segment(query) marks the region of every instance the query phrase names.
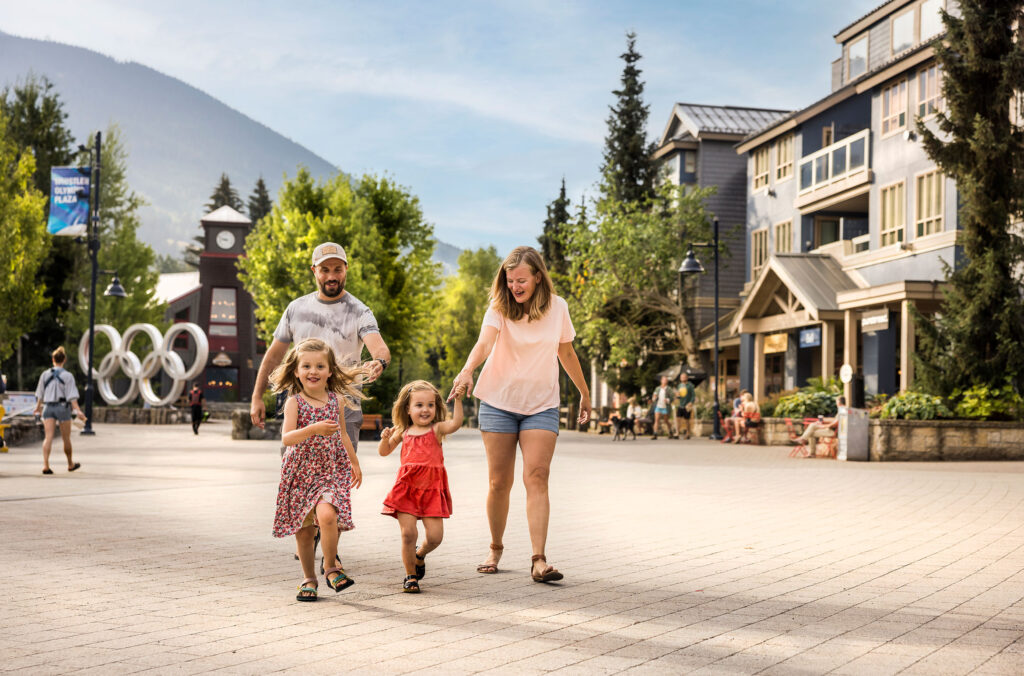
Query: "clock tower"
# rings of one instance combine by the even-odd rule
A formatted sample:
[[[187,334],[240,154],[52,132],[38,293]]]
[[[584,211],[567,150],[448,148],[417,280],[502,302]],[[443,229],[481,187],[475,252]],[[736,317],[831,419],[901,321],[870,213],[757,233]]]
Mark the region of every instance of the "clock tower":
[[[200,256],[199,274],[200,292],[198,322],[208,336],[210,349],[209,362],[201,382],[206,398],[211,401],[244,401],[252,391],[255,379],[254,361],[257,349],[255,331],[254,305],[250,296],[243,287],[238,275],[237,259],[244,254],[245,239],[252,227],[252,221],[229,206],[222,206],[200,220],[204,233],[204,248]]]

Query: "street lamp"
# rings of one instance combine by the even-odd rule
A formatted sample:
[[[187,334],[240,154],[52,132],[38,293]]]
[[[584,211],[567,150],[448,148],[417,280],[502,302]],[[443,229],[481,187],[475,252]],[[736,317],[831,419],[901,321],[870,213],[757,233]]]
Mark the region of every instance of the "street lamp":
[[[678,271],[682,275],[705,273],[704,268],[694,255],[694,248],[712,248],[714,259],[714,353],[713,357],[714,367],[713,416],[713,431],[710,437],[713,441],[721,439],[719,395],[719,303],[719,222],[717,216],[713,221],[713,244],[689,244],[686,256]]]
[[[98,266],[100,205],[101,134],[96,132],[95,145],[90,154],[90,222],[87,238],[87,242],[91,263],[91,279],[89,317],[89,350],[87,379],[85,395],[85,406],[86,422],[81,434],[90,436],[96,434],[92,428],[94,389],[93,375],[96,291],[98,278],[100,274],[113,276],[111,283],[104,292],[104,296],[123,298],[127,295],[115,271],[100,270]],[[90,153],[90,149],[80,145],[78,150]]]

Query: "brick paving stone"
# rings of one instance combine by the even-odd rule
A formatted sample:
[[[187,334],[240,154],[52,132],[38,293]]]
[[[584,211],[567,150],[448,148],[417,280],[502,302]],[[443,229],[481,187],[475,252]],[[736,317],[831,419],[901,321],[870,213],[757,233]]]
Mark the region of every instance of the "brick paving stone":
[[[483,511],[486,470],[478,433],[466,429],[449,438],[445,450],[456,508],[440,548],[430,556],[422,595],[402,594],[397,527],[379,513],[380,499],[392,483],[397,463],[370,454],[363,460],[364,486],[352,496],[357,528],[341,537],[340,554],[358,584],[340,595],[325,589],[315,605],[293,602],[300,573],[291,556],[295,541],[269,537],[280,462],[276,442],[232,442],[225,423],[213,422],[196,438],[187,426],[97,426],[97,437],[74,440],[84,468],[73,475],[40,476],[38,447],[18,448],[0,459],[4,517],[0,524],[0,671],[32,673],[220,673],[677,674],[953,673],[1021,674],[1024,646],[1024,463],[849,464],[788,459],[786,448],[727,448],[708,442],[611,442],[604,437],[561,434],[551,477],[552,520],[547,556],[567,577],[561,585],[537,585],[528,578],[529,544],[521,483],[515,487],[500,574],[475,574],[489,538]],[[75,588],[39,585],[37,573],[53,546],[50,523],[73,522],[61,535],[63,548],[74,553]]]

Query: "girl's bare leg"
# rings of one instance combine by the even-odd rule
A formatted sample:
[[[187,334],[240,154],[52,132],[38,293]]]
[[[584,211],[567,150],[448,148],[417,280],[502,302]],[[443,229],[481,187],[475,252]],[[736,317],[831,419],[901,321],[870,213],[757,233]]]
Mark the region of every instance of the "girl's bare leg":
[[[324,558],[325,570],[334,567],[336,562],[339,534],[337,522],[338,514],[334,506],[326,502],[319,502],[316,507],[316,515],[321,537],[320,543]]]
[[[413,575],[415,571],[416,545],[418,536],[417,523],[417,517],[403,512],[397,512],[396,515],[401,531],[401,552],[402,562],[407,575]]]
[[[304,578],[309,579],[316,579],[314,567],[315,558],[315,554],[313,546],[314,542],[315,526],[308,526],[299,529],[295,534],[297,547]]]
[[[58,421],[52,418],[47,418],[43,420],[44,432],[44,439],[42,447],[44,466],[44,470],[50,470],[49,459]]]
[[[417,558],[422,559],[428,554],[436,549],[441,543],[443,539],[443,519],[439,517],[424,517],[422,520],[425,532],[425,538],[423,543],[416,552]]]
[[[60,428],[63,444],[64,454],[66,455],[69,471],[73,466],[71,432],[72,425],[71,421],[62,421],[60,424]]]

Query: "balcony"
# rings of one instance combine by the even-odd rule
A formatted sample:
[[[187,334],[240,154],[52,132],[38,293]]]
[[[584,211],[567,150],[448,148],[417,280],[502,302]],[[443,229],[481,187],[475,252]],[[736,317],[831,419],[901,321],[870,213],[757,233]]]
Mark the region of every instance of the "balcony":
[[[870,129],[865,129],[857,133],[801,159],[798,166],[799,188],[795,206],[805,213],[825,208],[854,207],[862,202],[866,203],[866,193],[873,178],[873,174],[870,168]],[[856,204],[845,204],[853,199]]]

